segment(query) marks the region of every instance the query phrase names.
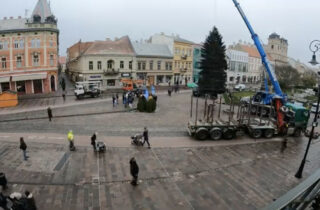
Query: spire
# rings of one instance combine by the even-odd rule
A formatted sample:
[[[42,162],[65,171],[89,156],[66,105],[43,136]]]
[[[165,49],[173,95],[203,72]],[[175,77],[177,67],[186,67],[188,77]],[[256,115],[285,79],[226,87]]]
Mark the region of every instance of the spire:
[[[54,20],[54,17],[52,13],[50,8],[50,4],[46,1],[48,0],[38,0],[37,4],[34,10],[33,11],[32,16],[33,22],[47,22],[47,18],[50,17],[49,19]],[[49,22],[51,22],[50,20]]]

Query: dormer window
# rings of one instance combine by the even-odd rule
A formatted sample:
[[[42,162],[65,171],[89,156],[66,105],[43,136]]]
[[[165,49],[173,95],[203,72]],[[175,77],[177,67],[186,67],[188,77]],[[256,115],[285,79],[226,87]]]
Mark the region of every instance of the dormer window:
[[[56,20],[54,16],[52,15],[53,16],[48,16],[45,21],[47,23],[56,23]]]

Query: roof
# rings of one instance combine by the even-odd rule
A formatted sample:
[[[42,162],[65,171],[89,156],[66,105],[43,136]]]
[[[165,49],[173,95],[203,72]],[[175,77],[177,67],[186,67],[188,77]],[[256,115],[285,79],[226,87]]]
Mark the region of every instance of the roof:
[[[191,44],[195,44],[193,42],[179,37],[180,36],[174,36],[173,39],[174,37],[174,41],[179,42]]]
[[[261,59],[260,53],[259,52],[255,46],[251,45],[246,45],[240,44],[241,49],[246,52],[248,53],[249,57],[253,57]],[[267,57],[270,61],[274,59],[267,53]]]
[[[85,55],[134,55],[134,51],[131,43],[128,36],[126,36],[114,41],[110,40],[102,41],[96,41],[92,43],[92,44],[87,50],[84,54]]]
[[[24,29],[28,28],[26,27],[26,23],[27,19],[25,18],[19,18],[17,19],[4,19],[0,20],[0,31],[9,30]]]
[[[173,56],[170,51],[167,45],[156,44],[144,43],[132,43],[132,45],[137,56],[141,56],[160,57],[165,57],[172,58]]]
[[[39,15],[41,18],[41,22],[44,22],[47,17],[53,16],[49,3],[48,4],[47,0],[38,0],[37,4],[34,10],[33,9],[32,18],[35,15]]]

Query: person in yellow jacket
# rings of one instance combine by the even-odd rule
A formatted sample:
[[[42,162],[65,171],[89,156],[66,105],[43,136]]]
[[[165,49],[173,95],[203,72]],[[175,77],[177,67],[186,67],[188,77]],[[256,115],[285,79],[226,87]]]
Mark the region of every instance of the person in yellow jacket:
[[[69,130],[68,135],[67,133],[67,137],[69,142],[69,147],[71,151],[75,150],[74,143],[74,135],[72,130]]]

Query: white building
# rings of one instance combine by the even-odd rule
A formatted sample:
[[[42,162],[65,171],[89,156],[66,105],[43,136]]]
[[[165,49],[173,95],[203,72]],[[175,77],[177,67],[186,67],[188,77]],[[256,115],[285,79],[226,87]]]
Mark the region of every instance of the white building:
[[[227,79],[227,84],[230,85],[242,83],[247,83],[250,75],[248,71],[248,62],[249,56],[248,58],[248,53],[236,50],[231,49],[227,49],[226,53],[228,62]]]

